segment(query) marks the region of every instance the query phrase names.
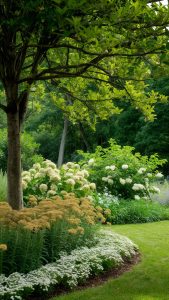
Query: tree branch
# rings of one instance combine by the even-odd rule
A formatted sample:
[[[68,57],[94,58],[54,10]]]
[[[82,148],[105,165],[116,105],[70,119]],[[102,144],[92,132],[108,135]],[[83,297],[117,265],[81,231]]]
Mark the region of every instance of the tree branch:
[[[33,75],[19,80],[18,81],[19,84],[25,82],[32,82],[38,80],[45,80],[57,78],[63,78],[74,77],[79,76],[86,72],[90,67],[94,67],[97,68],[97,63],[101,61],[102,59],[110,57],[127,57],[131,58],[136,57],[143,57],[149,54],[158,54],[163,52],[165,51],[156,52],[156,51],[161,49],[154,49],[156,50],[146,51],[148,52],[130,54],[126,53],[104,53],[99,55],[93,59],[89,62],[77,65],[63,66],[59,66],[55,68],[51,68],[44,70],[38,74]],[[77,70],[78,68],[82,68],[76,72],[72,73],[65,71],[68,69],[75,69]],[[61,72],[59,70],[66,70]]]

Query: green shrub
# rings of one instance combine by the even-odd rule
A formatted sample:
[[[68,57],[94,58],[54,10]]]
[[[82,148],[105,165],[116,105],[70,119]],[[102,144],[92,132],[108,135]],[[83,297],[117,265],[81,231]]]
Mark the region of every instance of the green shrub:
[[[124,199],[137,199],[141,198],[150,199],[150,194],[153,193],[159,192],[159,189],[151,184],[156,179],[162,180],[163,175],[157,171],[157,167],[165,163],[165,160],[159,160],[158,155],[151,155],[149,159],[147,156],[142,156],[138,153],[133,154],[135,148],[127,146],[122,147],[118,145],[112,140],[110,140],[110,146],[107,148],[97,147],[95,153],[84,153],[83,151],[79,151],[79,153],[83,158],[80,162],[81,165],[88,170],[89,174],[89,180],[96,183],[97,189],[100,193],[103,193],[105,188],[113,195],[119,198]]]
[[[22,151],[21,155],[22,163],[22,168],[25,170],[29,169],[34,163],[40,163],[43,161],[43,157],[42,156],[38,154],[39,146],[40,146],[30,134],[26,132],[24,132],[21,136],[21,147]]]
[[[36,143],[34,139],[29,133],[25,132],[21,134],[21,147],[22,151],[21,155],[22,159],[22,165],[23,169],[27,170],[28,169],[36,162],[42,162],[43,158],[42,156],[38,154],[39,144]],[[0,169],[1,169],[5,172],[7,169],[7,130],[5,129],[0,129]]]
[[[7,178],[6,173],[3,173],[1,169],[0,172],[0,202],[3,201],[5,201],[7,198]]]
[[[103,196],[98,196],[95,205],[99,206],[103,209],[103,213],[106,218],[106,211],[110,209],[110,211],[107,216],[106,220],[108,221],[106,222],[110,222],[113,224],[120,224],[141,223],[152,222],[156,221],[169,219],[169,210],[168,208],[163,206],[156,202],[149,201],[142,199],[136,201],[136,200],[129,201],[123,200],[118,201],[116,198],[111,198],[111,196],[109,195],[106,202],[102,197]]]

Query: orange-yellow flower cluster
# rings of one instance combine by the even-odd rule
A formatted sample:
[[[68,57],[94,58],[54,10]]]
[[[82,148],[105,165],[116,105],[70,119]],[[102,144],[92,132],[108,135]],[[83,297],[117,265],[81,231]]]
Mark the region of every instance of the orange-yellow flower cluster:
[[[76,198],[73,193],[64,193],[63,200],[60,196],[55,196],[51,199],[44,199],[37,205],[36,197],[32,196],[29,197],[29,202],[32,203],[32,207],[23,209],[19,211],[12,210],[7,203],[0,203],[0,225],[6,225],[12,227],[22,227],[29,230],[34,231],[45,229],[50,229],[52,225],[57,222],[62,222],[66,223],[66,230],[71,234],[83,234],[85,226],[89,226],[94,225],[96,221],[105,222],[104,218],[100,210],[95,209],[89,199],[83,198]]]
[[[7,245],[5,244],[0,244],[0,251],[6,251],[7,249]]]

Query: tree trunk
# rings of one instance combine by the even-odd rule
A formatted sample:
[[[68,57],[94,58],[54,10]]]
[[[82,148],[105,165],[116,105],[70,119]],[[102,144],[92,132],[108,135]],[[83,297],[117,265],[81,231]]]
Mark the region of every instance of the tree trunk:
[[[79,121],[79,127],[80,133],[82,138],[87,151],[90,151],[90,146],[86,138],[83,126]]]
[[[8,156],[7,169],[8,191],[8,202],[13,209],[18,210],[22,208],[23,206],[22,186],[21,181],[21,156],[20,135],[20,125],[19,114],[19,110],[16,111],[11,113],[12,112],[7,112],[7,116],[8,138]]]
[[[67,118],[65,116],[64,123],[64,127],[63,129],[61,141],[59,150],[58,161],[57,166],[60,167],[63,163],[64,158],[64,154],[66,139],[68,127],[68,122],[69,122]]]

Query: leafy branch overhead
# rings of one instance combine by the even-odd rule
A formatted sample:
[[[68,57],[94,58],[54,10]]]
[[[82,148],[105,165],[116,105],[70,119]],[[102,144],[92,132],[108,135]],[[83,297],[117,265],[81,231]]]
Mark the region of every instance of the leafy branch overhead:
[[[13,102],[20,103],[21,116],[25,111],[25,106],[31,85],[40,80],[47,80],[49,85],[52,79],[57,83],[58,87],[65,87],[72,96],[72,102],[91,107],[91,102],[96,111],[100,110],[92,102],[105,100],[106,106],[109,100],[109,109],[116,112],[117,110],[112,103],[112,99],[123,97],[132,102],[148,116],[153,112],[149,111],[158,97],[154,94],[149,97],[149,95],[141,96],[145,89],[145,80],[150,77],[150,67],[145,58],[153,59],[158,63],[159,54],[166,51],[165,46],[168,34],[169,13],[166,7],[158,4],[154,1],[119,1],[111,0],[106,2],[102,0],[89,2],[84,0],[78,1],[71,0],[67,1],[59,0],[28,0],[12,1],[3,0],[0,5],[0,76],[7,98],[7,104],[1,103],[0,108],[6,111],[10,110]],[[8,89],[9,83],[13,85],[13,91],[17,96],[12,98]],[[84,91],[84,86],[95,86],[94,90],[88,88],[88,96]],[[79,94],[82,89],[84,97]],[[75,106],[68,108],[74,110]],[[146,4],[152,2],[151,6]]]

